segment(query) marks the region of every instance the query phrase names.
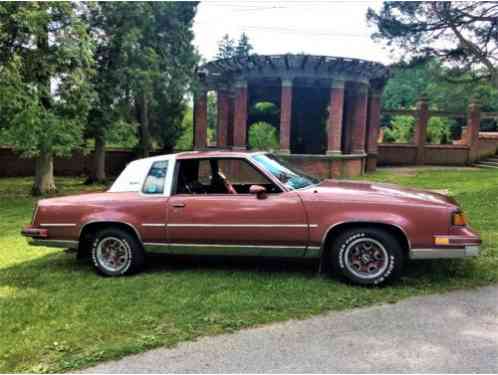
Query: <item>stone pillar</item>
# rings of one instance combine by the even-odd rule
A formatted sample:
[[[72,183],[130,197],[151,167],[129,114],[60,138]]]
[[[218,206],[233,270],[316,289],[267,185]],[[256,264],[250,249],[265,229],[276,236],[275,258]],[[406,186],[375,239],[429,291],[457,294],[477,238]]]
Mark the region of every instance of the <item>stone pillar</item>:
[[[426,141],[427,128],[429,117],[428,103],[426,98],[420,98],[417,104],[417,117],[415,126],[414,137],[414,142],[417,148],[416,155],[416,165],[423,165],[425,162],[425,153],[424,149]]]
[[[234,95],[232,92],[228,97],[228,114],[229,112],[228,118],[229,118],[228,122],[227,141],[227,147],[233,147],[234,133],[234,104],[235,100]]]
[[[223,90],[219,90],[217,97],[217,146],[221,148],[226,148],[228,144],[228,133],[230,110],[230,105],[229,94]]]
[[[329,111],[327,123],[327,155],[336,155],[342,153],[342,136],[343,120],[344,98],[344,94],[345,82],[341,80],[334,80],[331,85],[330,92],[330,98],[328,110]]]
[[[469,162],[473,162],[479,159],[479,155],[478,151],[479,145],[479,140],[480,118],[480,105],[473,100],[469,105],[468,109],[467,124],[466,139],[466,143],[469,147]]]
[[[291,128],[292,106],[292,79],[282,79],[281,86],[281,92],[280,115],[280,126],[279,130],[280,138],[280,153],[290,154],[290,138]]]
[[[207,144],[207,129],[208,125],[207,114],[207,95],[206,91],[200,91],[194,95],[194,149],[201,149],[206,148]]]
[[[247,81],[241,81],[236,83],[235,90],[234,116],[233,143],[233,150],[247,150],[247,100],[248,102]]]
[[[352,139],[352,154],[365,154],[366,129],[367,125],[368,94],[368,84],[360,84],[357,89],[354,101],[354,107]]]
[[[380,123],[381,113],[381,91],[376,89],[371,89],[369,93],[368,102],[367,131],[366,152],[367,150],[367,161],[366,170],[369,172],[376,170],[378,150],[378,143]]]

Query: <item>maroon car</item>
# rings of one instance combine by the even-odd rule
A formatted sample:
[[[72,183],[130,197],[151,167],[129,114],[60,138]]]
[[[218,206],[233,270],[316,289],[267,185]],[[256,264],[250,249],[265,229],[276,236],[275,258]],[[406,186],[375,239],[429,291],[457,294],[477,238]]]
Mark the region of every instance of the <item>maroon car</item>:
[[[295,170],[270,153],[214,151],[210,152],[191,152],[160,156],[135,161],[129,164],[107,192],[47,199],[38,202],[31,224],[21,231],[32,245],[76,249],[81,255],[88,254],[99,273],[110,276],[124,275],[139,271],[144,264],[146,253],[240,255],[249,256],[319,258],[321,266],[358,284],[378,284],[400,275],[405,259],[455,258],[478,255],[481,239],[466,223],[464,215],[454,200],[441,194],[377,183],[326,180],[320,181]]]

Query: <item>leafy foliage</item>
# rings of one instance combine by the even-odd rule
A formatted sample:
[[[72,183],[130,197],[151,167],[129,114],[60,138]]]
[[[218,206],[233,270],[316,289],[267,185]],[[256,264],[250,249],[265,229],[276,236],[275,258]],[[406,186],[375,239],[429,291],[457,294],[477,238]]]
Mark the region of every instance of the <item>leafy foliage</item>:
[[[193,111],[191,107],[188,107],[184,114],[183,121],[182,120],[181,130],[182,134],[178,139],[176,143],[175,149],[178,151],[192,150],[193,146]]]
[[[384,128],[384,143],[411,143],[414,135],[415,119],[413,116],[393,116],[388,126]],[[426,142],[430,144],[447,144],[451,143],[451,128],[455,121],[439,117],[431,117],[427,125]]]
[[[270,124],[263,122],[258,122],[251,125],[249,129],[249,145],[251,149],[260,150],[267,150],[265,151],[277,150],[279,147],[279,140],[277,130]]]
[[[413,138],[415,119],[411,116],[394,116],[390,123],[389,127],[384,128],[384,142],[389,143],[410,143]]]
[[[112,95],[115,103],[117,99],[126,101],[127,121],[139,123],[140,151],[146,155],[155,147],[171,151],[179,134],[185,108],[185,93],[189,89],[198,57],[191,43],[193,39],[192,24],[197,5],[195,2],[163,2],[149,3],[145,2],[131,3],[115,2],[117,3],[99,3],[99,13],[97,17],[99,28],[108,38],[108,43],[102,46],[105,56],[111,55],[110,67],[105,71],[111,75],[108,80],[103,76],[104,83],[115,83],[119,95]]]
[[[369,8],[367,16],[369,22],[377,27],[377,32],[372,35],[374,39],[384,41],[392,51],[396,49],[403,51],[402,56],[409,58],[423,58],[436,56],[449,65],[452,69],[449,76],[453,73],[459,76],[464,72],[470,75],[469,80],[489,80],[494,86],[498,88],[498,57],[496,53],[498,46],[496,35],[498,31],[498,8],[494,2],[410,2],[395,1],[385,2],[379,13]]]
[[[0,4],[0,93],[0,109],[2,126],[7,129],[4,134],[13,145],[25,156],[38,156],[41,152],[62,156],[67,155],[82,143],[82,133],[92,98],[92,88],[87,80],[93,75],[93,47],[84,23],[77,14],[77,5],[73,3],[22,3],[9,2]]]

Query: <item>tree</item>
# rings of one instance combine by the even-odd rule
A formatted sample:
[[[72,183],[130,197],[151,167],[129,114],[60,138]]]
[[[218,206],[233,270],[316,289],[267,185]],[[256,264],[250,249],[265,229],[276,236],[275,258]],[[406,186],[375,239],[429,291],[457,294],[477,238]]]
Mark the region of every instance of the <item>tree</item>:
[[[92,98],[93,91],[89,81],[93,71],[93,57],[92,44],[87,32],[86,26],[79,16],[85,4],[64,2],[27,3],[5,2],[0,5],[0,83],[0,111],[5,129],[3,133],[22,155],[36,158],[35,177],[32,192],[37,195],[51,192],[56,190],[53,171],[53,156],[68,156],[73,149],[81,146],[83,128]]]
[[[464,72],[469,74],[468,80],[491,81],[494,86],[498,87],[497,53],[498,43],[498,4],[494,2],[384,2],[382,9],[378,12],[369,9],[367,15],[369,22],[377,27],[377,32],[373,34],[373,39],[385,41],[391,47],[400,49],[405,55],[415,58],[435,56],[452,68],[450,72],[460,76]],[[447,79],[453,79],[450,74]]]
[[[139,2],[133,3],[119,2],[99,3],[98,30],[99,44],[102,48],[102,58],[98,60],[99,68],[102,68],[102,104],[101,112],[111,115],[116,108],[118,117],[128,123],[137,123],[140,142],[137,150],[141,156],[148,156],[154,147],[170,150],[180,134],[180,126],[185,108],[185,94],[191,83],[198,56],[192,44],[193,39],[192,24],[197,7],[197,2]],[[112,122],[112,117],[106,120],[108,125]],[[126,103],[120,110],[119,103]]]
[[[227,34],[224,35],[222,39],[218,43],[218,51],[216,55],[216,59],[221,59],[237,57],[245,57],[249,55],[253,49],[253,47],[249,40],[249,38],[246,33],[242,33],[239,38],[237,44],[234,39]]]
[[[250,55],[250,54],[253,49],[253,47],[249,41],[247,34],[243,32],[240,37],[237,45],[235,49],[235,56],[241,57],[245,57]]]
[[[216,55],[216,59],[221,59],[230,58],[234,56],[236,51],[235,40],[231,38],[228,34],[225,34],[222,38],[218,43],[218,51]]]

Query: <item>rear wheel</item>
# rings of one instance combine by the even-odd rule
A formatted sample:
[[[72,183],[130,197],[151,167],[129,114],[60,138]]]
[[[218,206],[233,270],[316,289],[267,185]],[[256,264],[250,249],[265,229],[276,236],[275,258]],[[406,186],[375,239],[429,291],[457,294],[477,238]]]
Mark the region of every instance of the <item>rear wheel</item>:
[[[97,233],[94,239],[91,250],[92,261],[98,273],[107,276],[117,276],[126,275],[138,272],[143,268],[144,260],[144,252],[142,247],[138,240],[132,235],[126,231],[116,228],[108,228],[102,230]]]
[[[380,229],[367,227],[347,230],[339,235],[333,242],[331,252],[331,260],[334,273],[341,275],[354,283],[365,285],[377,285],[393,279],[397,278],[401,275],[403,260],[403,250],[398,240],[387,231]]]

